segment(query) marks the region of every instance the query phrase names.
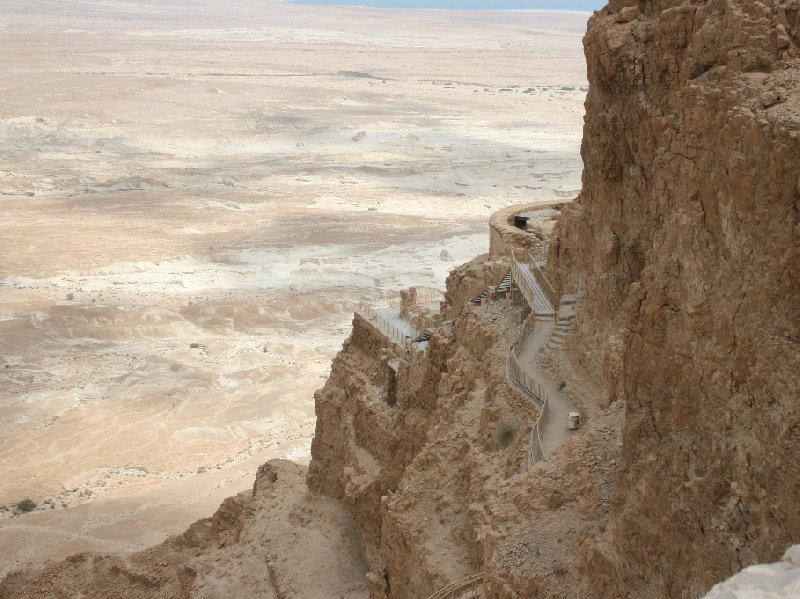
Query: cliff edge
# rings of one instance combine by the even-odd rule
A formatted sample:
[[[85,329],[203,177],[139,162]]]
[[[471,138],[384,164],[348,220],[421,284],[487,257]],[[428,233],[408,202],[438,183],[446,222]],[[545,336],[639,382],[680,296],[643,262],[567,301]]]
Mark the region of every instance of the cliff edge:
[[[797,408],[800,385],[799,217],[800,179],[800,4],[796,0],[615,1],[591,19],[585,41],[590,83],[582,154],[585,162],[583,193],[560,218],[547,269],[566,291],[585,290],[588,298],[579,307],[573,347],[581,348],[581,362],[606,385],[606,402],[625,402],[622,455],[607,535],[589,561],[587,573],[599,582],[598,596],[697,597],[718,580],[750,564],[778,559],[791,543],[800,541],[800,419]]]
[[[800,417],[797,410],[800,381],[800,23],[799,0],[613,0],[590,20],[585,42],[590,82],[583,147],[584,175],[582,195],[572,203],[511,208],[491,219],[491,251],[451,273],[440,307],[362,308],[316,402],[317,425],[308,472],[287,462],[273,462],[259,470],[253,492],[228,500],[216,515],[156,548],[129,556],[77,556],[47,568],[11,574],[0,586],[0,597],[66,596],[195,597],[221,596],[422,598],[462,578],[491,598],[695,598],[748,565],[777,560],[800,538]],[[548,384],[581,414],[581,428],[563,432],[544,460],[536,437],[548,413]]]

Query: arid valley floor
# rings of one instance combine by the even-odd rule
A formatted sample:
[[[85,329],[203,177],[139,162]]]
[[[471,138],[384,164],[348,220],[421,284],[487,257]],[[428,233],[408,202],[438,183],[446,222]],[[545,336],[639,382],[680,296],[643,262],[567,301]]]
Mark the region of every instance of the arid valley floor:
[[[448,270],[485,250],[487,215],[508,204],[574,197],[581,184],[580,144],[586,77],[581,42],[587,14],[548,12],[466,13],[301,7],[280,2],[244,0],[234,6],[212,1],[4,0],[0,15],[0,506],[0,576],[17,566],[83,550],[128,551],[151,545],[213,511],[224,498],[250,486],[258,464],[278,456],[306,462],[314,423],[313,396],[348,331],[354,307],[414,284],[441,288]],[[40,508],[14,517],[13,504],[30,496]]]

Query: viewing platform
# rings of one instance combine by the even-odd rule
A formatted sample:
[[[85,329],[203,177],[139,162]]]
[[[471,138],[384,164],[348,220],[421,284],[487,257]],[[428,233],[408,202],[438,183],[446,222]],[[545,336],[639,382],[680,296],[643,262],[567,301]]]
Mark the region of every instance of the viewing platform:
[[[558,348],[571,331],[574,315],[574,297],[561,295],[544,272],[547,257],[546,234],[563,202],[555,201],[531,206],[514,206],[496,213],[491,218],[490,262],[500,265],[511,264],[504,276],[495,272],[496,279],[490,286],[485,279],[481,286],[473,290],[475,296],[462,303],[479,305],[493,297],[523,298],[523,309],[528,312],[508,353],[508,383],[532,402],[540,413],[532,431],[529,456],[531,465],[546,459],[569,435],[569,416],[575,413],[575,407],[563,391],[563,384],[555,379],[540,364],[541,354]],[[360,313],[404,351],[397,358],[411,362],[415,351],[424,352],[435,329],[460,315],[464,305],[448,306],[442,293],[433,289],[411,288],[394,298],[360,306]]]
[[[359,311],[366,319],[374,324],[393,341],[405,349],[408,354],[413,350],[424,352],[433,331],[445,321],[442,311],[443,293],[433,289],[413,287],[400,293],[399,297],[388,299],[382,302],[361,303]]]

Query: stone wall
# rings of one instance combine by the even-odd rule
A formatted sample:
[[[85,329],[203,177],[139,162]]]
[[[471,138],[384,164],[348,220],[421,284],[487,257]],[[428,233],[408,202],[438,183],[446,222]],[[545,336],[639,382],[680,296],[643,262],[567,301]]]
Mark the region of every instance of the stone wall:
[[[512,251],[516,253],[519,259],[529,249],[543,249],[546,245],[546,238],[542,235],[538,235],[521,229],[515,226],[513,221],[515,216],[521,213],[550,208],[560,208],[566,204],[562,201],[550,201],[533,204],[521,205],[515,205],[496,212],[490,217],[490,250],[489,255],[491,260],[509,262],[511,258]]]

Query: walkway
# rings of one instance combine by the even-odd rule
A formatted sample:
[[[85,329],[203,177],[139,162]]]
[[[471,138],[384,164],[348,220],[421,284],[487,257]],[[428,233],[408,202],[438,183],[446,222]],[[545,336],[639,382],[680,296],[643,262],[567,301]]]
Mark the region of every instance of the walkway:
[[[518,337],[511,349],[509,377],[530,399],[541,412],[534,427],[530,454],[532,463],[551,455],[569,436],[568,415],[576,409],[561,389],[560,382],[556,380],[539,364],[542,353],[556,349],[563,341],[571,327],[574,316],[574,297],[565,296],[561,299],[562,307],[554,306],[551,300],[558,301],[558,297],[537,263],[520,263],[512,256],[512,269],[500,284],[503,292],[510,290],[511,280],[515,282],[531,308],[532,313],[521,329]],[[377,309],[367,308],[364,313],[396,340],[404,337],[413,339],[417,338],[417,332],[408,322],[400,318],[400,309],[390,307]],[[483,583],[483,572],[446,586],[431,595],[428,599],[477,599],[481,594]],[[471,303],[480,304],[489,292],[486,288]]]
[[[537,317],[536,323],[533,330],[522,343],[517,354],[517,359],[530,378],[537,382],[541,387],[545,389],[548,397],[548,414],[541,431],[544,455],[548,456],[565,441],[569,433],[568,422],[568,414],[576,409],[560,388],[559,381],[555,380],[539,363],[540,355],[557,335],[568,330],[572,320],[561,321],[557,325],[553,317]]]
[[[514,279],[532,310],[539,315],[555,315],[554,307],[537,280],[532,270],[534,267],[526,263],[516,262],[516,259],[513,263],[512,272]]]
[[[512,255],[512,268],[499,285],[498,290],[509,291],[513,279],[532,311],[532,315],[527,319],[511,349],[509,364],[510,379],[520,391],[527,395],[541,413],[535,425],[531,443],[531,463],[544,459],[566,440],[569,433],[568,416],[575,408],[560,388],[560,381],[555,380],[539,363],[541,352],[555,349],[568,333],[574,313],[572,304],[560,308],[554,305],[560,298],[532,256],[528,253],[526,262],[519,262]],[[393,299],[388,306],[374,307],[362,304],[361,311],[366,318],[377,326],[391,339],[413,354],[412,347],[413,342],[417,350],[425,351],[431,333],[426,330],[421,333],[407,320],[400,316],[400,305]],[[438,308],[439,304],[430,298],[422,297],[424,307]],[[480,303],[489,292],[485,289],[472,303]],[[570,304],[575,300],[569,299]]]
[[[535,426],[532,441],[531,460],[544,459],[565,441],[569,433],[568,415],[576,409],[560,388],[560,382],[555,380],[539,363],[541,352],[554,349],[561,343],[568,332],[574,315],[573,305],[565,306],[560,310],[548,299],[555,294],[552,287],[541,272],[533,273],[539,266],[533,263],[518,262],[512,257],[512,272],[514,280],[535,315],[534,327],[522,328],[521,335],[511,351],[524,375],[527,386],[526,391],[540,410],[540,416]],[[549,286],[547,292],[541,287],[540,278]],[[546,406],[541,405],[542,400],[548,401]],[[541,446],[537,441],[541,437]]]
[[[362,306],[362,312],[365,317],[379,327],[386,334],[396,342],[405,347],[408,342],[416,340],[419,334],[415,327],[406,320],[400,317],[400,309],[393,307],[373,308],[366,306]]]
[[[560,298],[542,271],[542,267],[528,254],[529,263],[519,263],[512,254],[511,276],[533,312],[521,327],[517,340],[512,347],[509,362],[509,376],[514,385],[526,394],[541,412],[534,427],[531,443],[531,464],[552,454],[569,436],[569,413],[575,411],[575,407],[562,391],[560,381],[555,380],[540,364],[541,354],[558,348],[570,330],[574,316],[575,296],[564,296]],[[451,584],[431,595],[428,599],[472,599],[480,596],[483,582],[483,572]],[[472,303],[480,304],[489,292],[485,289]],[[507,274],[502,284],[510,288]]]

